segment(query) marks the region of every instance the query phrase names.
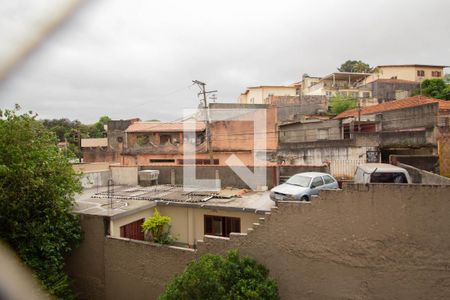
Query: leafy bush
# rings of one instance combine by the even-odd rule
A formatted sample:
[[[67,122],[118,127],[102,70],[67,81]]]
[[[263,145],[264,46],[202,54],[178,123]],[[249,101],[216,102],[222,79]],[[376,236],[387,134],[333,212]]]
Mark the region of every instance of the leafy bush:
[[[427,79],[423,80],[420,86],[415,90],[413,94],[415,95],[419,95],[421,94],[425,96],[434,98],[439,99],[450,100],[450,85],[446,83],[443,79],[437,78],[435,79]]]
[[[330,111],[331,113],[336,115],[341,113],[347,110],[352,109],[357,107],[357,100],[353,98],[349,97],[339,96],[341,95],[336,95],[331,98],[330,103]]]
[[[55,135],[48,130],[31,114],[17,115],[18,106],[16,110],[0,112],[0,239],[8,243],[16,252],[21,259],[34,271],[38,278],[49,293],[58,298],[69,299],[75,297],[69,286],[69,280],[64,271],[64,259],[81,240],[81,230],[78,217],[72,214],[73,198],[74,194],[81,191],[81,186],[71,166],[57,146]]]
[[[241,257],[237,250],[230,250],[226,257],[209,254],[202,256],[199,260],[192,262],[188,265],[183,273],[175,276],[167,286],[165,292],[160,296],[160,300],[177,300],[182,299],[187,300],[202,299],[206,300],[211,299],[279,299],[277,283],[268,276],[268,270],[254,259],[247,256]]]
[[[142,224],[142,228],[143,232],[149,232],[151,235],[154,242],[164,244],[168,244],[174,240],[170,234],[170,228],[169,224],[171,220],[171,218],[167,216],[161,216],[158,210],[155,207],[154,215],[146,219],[144,223]]]

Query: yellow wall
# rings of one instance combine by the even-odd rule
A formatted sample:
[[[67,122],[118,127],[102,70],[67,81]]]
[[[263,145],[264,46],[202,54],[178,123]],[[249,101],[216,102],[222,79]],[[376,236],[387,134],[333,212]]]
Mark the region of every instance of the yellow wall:
[[[111,219],[110,226],[110,234],[111,236],[120,237],[120,227],[127,224],[131,223],[143,218],[145,219],[153,215],[154,209],[155,208],[150,208],[143,210],[136,213],[121,218],[115,219]]]
[[[397,67],[394,66],[390,67],[378,67],[378,71],[374,73],[366,79],[365,83],[369,83],[378,79],[389,79],[396,76],[397,79],[413,81],[419,82],[422,79],[438,78],[442,78],[444,74],[443,68],[439,67],[417,67],[413,66]],[[424,70],[426,76],[422,77],[417,77],[417,70]],[[437,71],[441,72],[441,77],[432,77],[432,71]]]
[[[210,215],[232,217],[240,218],[241,232],[246,233],[248,228],[252,227],[254,223],[258,222],[260,215],[249,212],[239,212],[216,209],[212,210],[208,209],[187,207],[178,207],[167,205],[162,205],[157,207],[157,208],[161,215],[169,216],[171,219],[171,235],[175,237],[177,242],[193,245],[196,244],[196,240],[202,240],[204,236],[204,215]],[[142,218],[147,218],[153,215],[154,208],[150,208],[128,216],[115,220],[111,220],[110,229],[110,235],[114,237],[120,237],[120,227],[138,220]]]

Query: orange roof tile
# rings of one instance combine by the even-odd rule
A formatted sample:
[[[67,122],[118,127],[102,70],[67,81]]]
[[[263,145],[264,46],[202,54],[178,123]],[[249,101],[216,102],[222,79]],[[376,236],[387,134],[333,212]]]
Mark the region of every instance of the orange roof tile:
[[[184,131],[184,122],[137,122],[130,125],[125,131],[129,133],[134,132],[180,132]],[[187,122],[189,127],[188,128],[195,125],[195,131],[201,131],[205,130],[205,124],[202,122],[194,122],[191,126],[191,122]]]
[[[450,110],[450,102],[438,99],[421,96],[415,96],[411,97],[393,101],[385,102],[377,105],[361,108],[361,115],[366,115],[378,113],[382,112],[413,107],[434,103],[439,103],[439,110]],[[334,119],[342,119],[352,117],[356,117],[358,114],[358,110],[357,108],[345,111],[335,117]]]

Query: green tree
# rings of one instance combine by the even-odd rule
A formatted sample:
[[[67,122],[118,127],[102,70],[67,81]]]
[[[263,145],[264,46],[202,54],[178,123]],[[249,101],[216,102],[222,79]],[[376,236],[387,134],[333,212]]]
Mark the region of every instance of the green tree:
[[[0,111],[0,239],[9,244],[23,261],[31,268],[48,292],[57,298],[66,299],[74,298],[74,294],[70,288],[69,279],[64,270],[64,259],[81,240],[81,230],[78,217],[72,214],[73,198],[74,194],[81,191],[80,183],[68,161],[57,147],[55,134],[48,130],[30,114],[17,115],[17,106],[15,110]]]
[[[350,72],[363,73],[370,72],[371,68],[370,65],[360,60],[348,60],[342,64],[341,65],[338,69],[338,71],[343,72]]]
[[[161,300],[176,300],[180,299],[187,300],[202,299],[206,300],[211,299],[217,300],[234,299],[279,299],[277,283],[273,279],[268,276],[269,272],[264,266],[256,262],[256,260],[247,256],[241,257],[237,250],[230,250],[226,257],[210,254],[204,255],[198,260],[190,263],[186,268],[184,272],[174,277],[171,282],[167,285],[166,290],[160,297]]]
[[[106,132],[104,128],[104,127],[111,119],[107,116],[102,116],[96,123],[90,126],[89,137],[94,138],[101,138],[105,136]]]
[[[415,90],[414,95],[419,95],[421,94],[425,96],[434,98],[439,99],[450,100],[450,85],[446,83],[443,79],[435,78],[437,79],[426,79],[422,81],[420,86]]]
[[[330,103],[330,110],[331,114],[337,115],[347,110],[352,109],[357,107],[357,99],[340,95],[336,95],[331,98]]]

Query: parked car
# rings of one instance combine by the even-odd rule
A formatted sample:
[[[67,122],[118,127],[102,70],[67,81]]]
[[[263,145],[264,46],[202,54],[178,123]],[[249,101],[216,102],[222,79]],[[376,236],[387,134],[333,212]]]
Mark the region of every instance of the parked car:
[[[338,189],[338,181],[330,175],[326,173],[314,172],[306,172],[304,173],[299,173],[289,178],[286,182],[271,189],[270,194],[271,199],[275,201],[280,200],[293,200],[310,201],[312,195],[317,195],[321,189]]]
[[[389,164],[379,163],[368,163],[357,166],[354,177],[354,183],[412,183],[411,178],[407,170],[403,168]]]

